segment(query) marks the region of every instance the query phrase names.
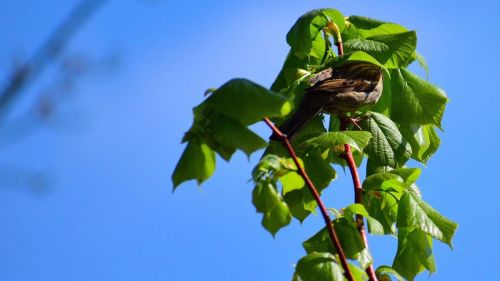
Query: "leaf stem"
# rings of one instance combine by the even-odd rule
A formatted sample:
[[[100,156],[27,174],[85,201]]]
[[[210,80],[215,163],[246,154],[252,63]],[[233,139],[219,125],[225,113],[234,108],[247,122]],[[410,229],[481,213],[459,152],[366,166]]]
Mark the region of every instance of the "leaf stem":
[[[320,197],[319,193],[303,167],[298,160],[298,158],[291,144],[286,135],[281,132],[268,118],[264,118],[265,123],[270,127],[273,132],[281,141],[283,145],[287,150],[292,158],[297,168],[300,175],[304,180],[309,189],[318,205],[326,225],[331,241],[337,252],[339,256],[341,264],[344,270],[344,273],[348,281],[355,281],[349,267],[346,256],[341,246],[340,241],[333,227],[332,221],[324,204]]]

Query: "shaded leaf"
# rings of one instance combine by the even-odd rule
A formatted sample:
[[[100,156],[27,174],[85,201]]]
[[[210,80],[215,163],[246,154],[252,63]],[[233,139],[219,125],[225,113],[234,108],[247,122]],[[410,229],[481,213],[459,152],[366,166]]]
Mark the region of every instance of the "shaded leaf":
[[[362,268],[366,269],[372,262],[372,258],[364,243],[354,222],[349,222],[344,218],[341,218],[334,220],[333,225],[338,236],[344,252],[349,259],[357,260]],[[307,253],[320,252],[329,252],[336,253],[336,250],[333,246],[326,228],[326,226],[314,235],[302,243],[303,246]]]
[[[287,42],[290,46],[294,55],[301,59],[311,55],[317,59],[315,63],[319,63],[323,55],[325,43],[322,35],[322,31],[326,26],[329,20],[330,19],[337,24],[341,31],[344,27],[344,17],[339,11],[332,9],[317,9],[309,12],[300,17],[287,34]]]
[[[330,183],[337,176],[335,171],[328,162],[316,154],[307,154],[303,156],[304,168],[320,194]],[[285,194],[284,195],[285,200],[289,206],[293,216],[301,221],[303,221],[309,214],[314,212],[317,206],[317,204],[308,187],[304,185],[301,190],[294,190]]]
[[[244,125],[249,125],[262,120],[265,117],[279,117],[287,115],[292,110],[292,104],[286,98],[275,93],[251,81],[244,79],[233,79],[223,85],[209,96],[205,102],[207,106],[231,118],[240,122]]]
[[[380,113],[372,112],[369,117],[363,123],[363,128],[372,133],[372,137],[368,146],[364,151],[369,155],[370,159],[383,166],[399,167],[403,165],[411,156],[412,153],[410,144],[405,140],[403,138],[397,127],[392,120]]]
[[[404,137],[410,144],[412,148],[412,158],[425,164],[430,158],[437,150],[440,144],[440,139],[433,125],[421,125],[423,126],[413,125],[408,126],[403,124],[399,129]]]
[[[212,124],[213,132],[212,132],[214,140],[221,146],[231,149],[239,149],[246,153],[248,156],[255,151],[265,147],[268,143],[259,136],[250,130],[245,126],[236,120],[226,117],[219,113]]]

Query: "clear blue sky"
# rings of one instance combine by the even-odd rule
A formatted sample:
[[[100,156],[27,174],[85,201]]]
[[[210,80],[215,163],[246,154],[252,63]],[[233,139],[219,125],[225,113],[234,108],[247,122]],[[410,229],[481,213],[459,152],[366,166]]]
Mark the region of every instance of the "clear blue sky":
[[[280,68],[287,49],[285,34],[300,15],[314,8],[335,7],[346,15],[358,14],[399,23],[419,32],[418,50],[429,60],[430,80],[446,90],[451,100],[444,117],[441,149],[427,165],[419,182],[425,199],[441,212],[460,224],[454,243],[454,251],[438,243],[434,243],[438,271],[430,280],[495,280],[500,272],[498,251],[500,189],[495,178],[500,172],[498,145],[499,64],[498,3],[494,1],[343,1],[136,1],[110,1],[72,41],[67,50],[99,57],[118,50],[123,62],[113,73],[90,75],[79,81],[75,98],[64,101],[60,119],[42,124],[27,137],[9,143],[5,132],[0,130],[0,168],[19,172],[22,176],[14,183],[10,172],[1,172],[0,187],[0,281],[149,280],[185,281],[192,280],[290,280],[294,264],[304,253],[300,243],[321,227],[321,217],[311,217],[302,226],[295,222],[273,238],[260,225],[260,217],[251,204],[250,172],[258,157],[254,155],[250,162],[240,153],[228,164],[219,160],[216,175],[200,188],[194,183],[183,184],[173,195],[170,176],[183,149],[180,139],[191,123],[191,108],[202,100],[205,88],[219,85],[233,77],[247,77],[268,87]],[[78,1],[57,1],[17,0],[0,3],[0,82],[4,81],[11,58],[18,54],[30,55]],[[342,207],[352,202],[352,190],[347,177],[339,170],[339,178],[325,197],[329,206]],[[396,244],[393,238],[369,236],[377,265],[391,263]],[[25,106],[55,79],[56,69],[50,69],[41,79],[26,89],[20,106]],[[39,174],[48,180],[48,191],[36,192],[25,186],[30,173]],[[263,136],[270,134],[264,126],[256,126]],[[417,280],[428,280],[425,272]]]

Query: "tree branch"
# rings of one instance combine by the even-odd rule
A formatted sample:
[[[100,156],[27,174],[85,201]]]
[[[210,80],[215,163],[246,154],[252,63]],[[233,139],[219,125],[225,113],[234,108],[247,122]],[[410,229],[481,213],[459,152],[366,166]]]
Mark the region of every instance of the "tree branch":
[[[353,157],[351,148],[349,144],[344,144],[344,158],[348,165],[351,175],[354,187],[355,203],[362,204],[363,189],[362,186],[357,169],[356,164]],[[338,26],[334,23],[329,21],[328,27],[333,35],[335,36],[338,55],[340,56],[344,55],[342,38]],[[364,225],[363,217],[360,215],[356,215],[356,220],[358,227],[359,232],[365,244],[366,249],[369,250],[367,237]],[[365,271],[368,275],[370,281],[378,281],[372,262]],[[346,119],[340,117],[340,131],[347,130],[348,124]]]
[[[349,144],[345,144],[344,147],[345,151],[344,154],[344,158],[348,165],[351,175],[354,187],[355,203],[362,204],[363,189],[360,180],[355,161],[353,157],[351,148]],[[368,250],[368,242],[363,219],[362,215],[356,215],[356,220],[358,227],[359,232],[365,244],[365,246]],[[369,277],[369,281],[378,281],[373,265],[374,264],[370,264],[366,271]],[[344,127],[343,131],[347,125],[342,123],[346,121],[341,121],[341,128]]]
[[[347,259],[344,252],[342,248],[338,237],[333,227],[332,221],[329,216],[326,208],[323,202],[320,197],[319,193],[311,180],[305,170],[299,162],[296,154],[291,144],[286,135],[281,132],[268,118],[264,118],[265,123],[269,126],[275,135],[281,140],[283,145],[287,150],[292,158],[297,168],[300,175],[304,180],[309,189],[318,205],[326,225],[331,241],[337,252],[339,256],[341,264],[344,270],[344,274],[349,281],[355,281],[348,265]]]
[[[80,4],[75,7],[67,18],[63,21],[34,54],[33,57],[22,65],[14,72],[4,88],[0,90],[0,120],[5,117],[8,108],[27,84],[41,74],[46,67],[63,51],[67,43],[73,36],[83,25],[107,0],[83,0]]]

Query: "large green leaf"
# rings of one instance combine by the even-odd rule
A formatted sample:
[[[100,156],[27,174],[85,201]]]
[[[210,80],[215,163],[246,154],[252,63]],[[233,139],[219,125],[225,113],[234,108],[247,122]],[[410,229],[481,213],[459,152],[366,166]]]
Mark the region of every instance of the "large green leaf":
[[[363,199],[363,204],[371,217],[377,220],[383,227],[383,234],[395,234],[394,224],[398,216],[398,202],[405,191],[412,186],[420,174],[420,170],[418,169],[402,168],[389,171],[372,174],[365,179],[363,183],[363,188],[365,192]],[[380,233],[379,224],[374,224],[369,219],[368,222],[370,232]]]
[[[396,68],[405,67],[413,61],[417,40],[416,33],[412,31],[392,34],[387,34],[372,36],[365,39],[359,38],[351,39],[345,42],[344,47],[346,52],[362,51],[367,53],[376,59],[387,68]]]
[[[281,93],[283,90],[291,85],[290,72],[297,72],[301,69],[306,69],[309,63],[309,59],[305,58],[300,59],[290,50],[286,58],[282,68],[279,73],[277,77],[270,88],[272,91]]]
[[[233,79],[223,85],[209,96],[205,102],[207,107],[212,108],[221,113],[231,118],[240,122],[244,125],[249,125],[262,120],[265,117],[281,117],[286,115],[291,111],[292,107],[291,103],[284,97],[277,94],[251,81],[244,79]]]
[[[367,219],[370,230],[370,233],[375,234],[385,234],[384,228],[383,226],[378,220],[371,216],[364,206],[361,204],[352,204],[350,205],[344,209],[344,215],[346,218],[350,218],[354,220],[353,215],[360,215]]]
[[[393,268],[402,276],[408,280],[412,281],[416,275],[426,269],[431,273],[436,271],[435,261],[432,252],[432,239],[419,229],[405,228],[399,229],[398,238],[398,246],[397,253],[393,262]]]
[[[320,194],[324,188],[325,189],[336,176],[336,172],[335,171],[328,162],[316,154],[307,154],[302,157],[305,169]],[[315,211],[317,204],[308,187],[302,184],[302,188],[293,190],[284,194],[284,198],[288,205],[293,216],[299,220],[302,221],[311,213]],[[297,186],[301,181],[297,179]],[[285,184],[284,189],[285,191]]]
[[[257,182],[253,192],[252,201],[258,212],[263,214],[262,224],[266,230],[267,230],[274,236],[278,230],[290,223],[291,219],[291,215],[288,207],[279,193],[278,193],[276,185],[270,180]]]
[[[355,38],[367,38],[367,37],[385,34],[390,34],[403,32],[408,30],[406,28],[400,25],[392,23],[380,21],[375,19],[359,16],[348,16],[346,26],[342,34],[343,39],[347,40]]]
[[[345,255],[350,259],[357,260],[362,268],[366,269],[372,262],[372,258],[361,237],[354,221],[349,221],[345,218],[340,218],[333,221],[333,225],[342,246]],[[327,229],[325,227],[307,240],[302,243],[303,246],[307,253],[320,252],[329,252],[336,253],[336,249],[333,246]]]
[[[458,225],[443,216],[420,198],[418,195],[411,191],[406,191],[400,199],[398,211],[397,224],[397,228],[416,228],[436,239],[442,241],[451,246],[451,242]]]
[[[424,125],[420,126],[416,125],[410,126],[402,125],[399,129],[406,140],[408,140],[412,148],[412,158],[425,164],[430,158],[437,150],[440,144],[440,139],[436,132],[435,126],[431,125]]]
[[[188,143],[176,167],[172,176],[174,187],[174,189],[183,182],[189,180],[196,179],[199,185],[213,174],[215,167],[215,154],[207,144],[193,140]]]
[[[303,144],[304,146],[313,148],[317,148],[321,151],[325,151],[339,145],[349,144],[350,146],[359,151],[363,151],[364,147],[369,144],[368,143],[371,137],[371,133],[364,131],[344,131],[340,132],[328,132],[318,136],[310,139]]]
[[[335,258],[332,254],[328,253],[322,253],[314,252],[316,253],[311,253],[304,257],[299,260],[296,267],[294,280],[309,281],[345,281],[342,268],[338,265]]]
[[[344,27],[344,17],[339,11],[332,9],[317,9],[309,12],[300,17],[287,34],[287,41],[291,48],[293,53],[300,59],[310,56],[316,58],[318,63],[323,56],[325,43],[322,35],[322,31],[326,26],[330,19],[338,25],[341,32]]]
[[[363,123],[363,128],[372,133],[372,137],[368,146],[365,151],[369,156],[371,160],[382,166],[401,167],[411,157],[412,153],[411,146],[402,136],[397,127],[392,120],[382,114],[374,112],[371,112],[370,116]]]
[[[406,125],[421,124],[419,125],[431,124],[441,128],[441,120],[448,100],[444,91],[405,69],[393,69],[391,73],[392,103],[391,112],[391,117],[395,122]]]
[[[239,149],[246,153],[248,156],[255,151],[265,147],[267,143],[259,136],[250,130],[245,126],[239,122],[231,118],[226,117],[219,113],[213,120],[212,125],[213,132],[212,133],[214,141],[219,145],[225,147],[226,149],[233,150]]]

